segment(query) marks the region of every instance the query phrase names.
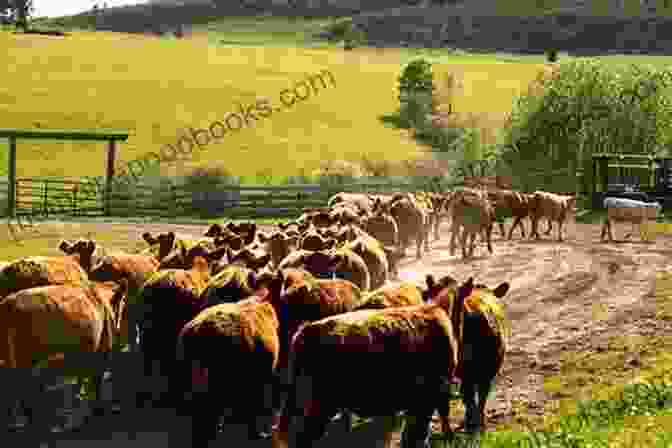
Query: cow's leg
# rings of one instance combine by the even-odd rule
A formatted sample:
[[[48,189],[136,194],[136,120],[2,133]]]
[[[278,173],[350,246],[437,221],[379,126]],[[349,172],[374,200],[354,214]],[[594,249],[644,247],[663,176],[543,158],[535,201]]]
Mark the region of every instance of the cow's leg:
[[[486,422],[485,415],[485,408],[494,378],[490,378],[488,379],[483,379],[479,382],[478,387],[478,401],[480,425],[481,430],[484,430]]]
[[[466,432],[476,432],[479,428],[479,411],[476,402],[476,386],[472,380],[465,378],[462,383],[461,388],[462,396],[465,409],[465,416],[464,427]]]
[[[450,411],[450,386],[447,382],[440,387],[442,391],[441,393],[437,395],[437,400],[436,409],[440,419],[441,425],[441,430],[445,436],[447,436],[452,439],[453,435],[452,428],[451,428],[449,415]]]
[[[375,446],[377,448],[392,448],[392,442],[394,433],[401,425],[404,421],[397,415],[391,415],[387,416],[377,416],[373,418],[373,425],[375,428],[374,433],[377,434],[382,433],[382,437],[377,438]]]
[[[525,231],[523,223],[523,218],[519,216],[518,216],[514,218],[514,222],[511,227],[508,236],[508,240],[511,240],[513,235],[514,229],[519,226],[521,230],[522,238],[525,238]]]
[[[608,219],[606,217],[602,225],[600,240],[603,241],[607,230],[608,223]]]
[[[260,375],[258,381],[254,382],[257,386],[246,392],[247,397],[244,400],[248,403],[244,406],[241,406],[244,410],[248,433],[249,440],[256,440],[265,439],[269,437],[271,433],[270,429],[273,411],[273,398],[272,389],[275,381],[273,377],[269,376],[265,378]]]
[[[558,223],[558,241],[561,242],[563,241],[562,228],[563,230],[563,220],[559,220]]]
[[[435,241],[439,240],[440,237],[439,233],[440,227],[440,217],[438,214],[435,216],[434,225],[434,237]]]
[[[450,232],[451,230],[450,249],[450,254],[451,256],[455,254],[455,245],[457,237],[458,227],[455,222],[454,220],[452,224],[451,222],[451,227]]]
[[[540,238],[540,236],[538,232],[538,227],[540,219],[541,218],[535,217],[534,217],[532,221],[533,235],[535,239],[539,240]]]
[[[550,235],[550,234],[552,230],[552,221],[549,217],[548,219],[547,222],[547,229],[545,233],[545,235]]]
[[[336,409],[331,406],[325,405],[314,400],[310,400],[304,410],[303,423],[295,435],[296,444],[295,445],[296,448],[312,448],[317,440],[319,440],[325,434],[327,426],[332,418],[336,413]]]
[[[493,251],[491,243],[491,239],[493,231],[493,223],[490,223],[484,230],[484,236],[486,237],[487,247],[490,254],[494,253],[493,252]]]
[[[424,409],[410,412],[406,415],[406,426],[402,434],[401,443],[401,448],[424,448],[428,446],[429,442],[430,430],[429,426],[434,409],[430,406],[428,406]]]
[[[467,245],[467,239],[469,235],[469,233],[465,227],[462,232],[461,239],[462,254],[464,259],[468,258],[467,257],[467,251],[466,253]]]
[[[203,391],[198,391],[193,394],[191,405],[192,409],[190,413],[192,417],[192,448],[207,448],[211,440],[215,440],[217,436],[219,419],[220,414],[219,409],[215,407],[216,399],[210,399],[210,393]]]
[[[416,235],[416,258],[421,260],[422,256],[422,249],[423,241],[422,234],[423,236],[423,231],[421,230],[419,234]]]

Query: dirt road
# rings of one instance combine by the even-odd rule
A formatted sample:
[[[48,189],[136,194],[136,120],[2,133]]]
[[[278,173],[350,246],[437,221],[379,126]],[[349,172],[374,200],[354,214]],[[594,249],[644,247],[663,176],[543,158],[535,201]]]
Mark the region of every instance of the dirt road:
[[[438,276],[449,274],[463,281],[469,276],[493,286],[506,280],[512,285],[505,301],[512,327],[508,350],[503,369],[498,377],[494,395],[488,402],[488,424],[492,426],[501,422],[510,422],[514,414],[512,404],[515,400],[528,403],[528,413],[543,415],[544,403],[561,396],[550,396],[544,389],[544,377],[559,371],[560,359],[567,351],[590,352],[600,351],[610,336],[662,334],[671,334],[672,330],[655,319],[656,305],[650,297],[657,271],[672,269],[672,237],[659,235],[654,244],[640,243],[636,236],[633,242],[604,244],[599,242],[600,230],[599,225],[571,224],[565,230],[565,242],[555,242],[555,228],[552,237],[543,237],[542,241],[528,241],[515,236],[512,242],[503,240],[499,235],[493,236],[494,255],[490,256],[482,245],[477,248],[474,259],[464,263],[459,256],[449,256],[449,236],[447,226],[442,227],[441,239],[431,243],[432,251],[420,261],[407,257],[400,266],[400,279],[424,284],[424,277],[428,272]],[[109,440],[112,433],[116,448],[145,447],[150,439],[155,446],[190,446],[183,436],[188,425],[183,419],[165,414],[139,415],[133,418],[114,417],[94,430],[85,430],[88,443],[95,439]],[[185,234],[202,235],[204,226],[147,224],[140,227],[151,232],[170,230]],[[96,224],[96,231],[122,233],[129,232],[124,240],[138,241],[138,226],[125,224]],[[57,437],[65,440],[49,445],[56,447],[80,446],[70,435]],[[135,442],[127,435],[130,422],[139,435]],[[363,430],[343,437],[354,437],[353,443],[362,442]],[[152,431],[142,426],[153,426],[155,435],[151,436]],[[323,446],[330,446],[334,441],[325,440]],[[222,442],[228,439],[226,434],[220,434]],[[339,437],[339,446],[348,442]],[[271,446],[266,441],[253,444]],[[167,433],[175,441],[168,443]]]

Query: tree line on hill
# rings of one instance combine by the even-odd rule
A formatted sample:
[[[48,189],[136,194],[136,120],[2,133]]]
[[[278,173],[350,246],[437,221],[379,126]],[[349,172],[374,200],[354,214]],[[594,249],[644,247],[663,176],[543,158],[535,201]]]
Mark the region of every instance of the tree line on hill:
[[[33,0],[0,0],[0,13],[6,17],[11,17],[13,22],[15,23],[17,27],[25,31],[28,29],[28,19],[31,13],[34,12],[34,7]]]

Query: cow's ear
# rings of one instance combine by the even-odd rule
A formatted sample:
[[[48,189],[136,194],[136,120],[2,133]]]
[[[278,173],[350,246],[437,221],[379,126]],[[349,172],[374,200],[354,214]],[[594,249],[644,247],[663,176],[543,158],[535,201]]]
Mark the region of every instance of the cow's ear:
[[[332,249],[335,246],[336,242],[337,241],[333,238],[328,238],[325,242],[325,249],[330,250],[328,249]]]
[[[286,239],[288,246],[296,247],[297,243],[298,245],[299,238],[297,235],[293,235],[295,236],[287,237]]]
[[[330,265],[334,267],[335,267],[341,264],[345,259],[345,257],[341,254],[334,254],[331,260]]]
[[[144,232],[142,235],[143,240],[147,242],[150,246],[156,244],[157,242],[156,238],[155,238],[148,232]]]
[[[268,264],[272,256],[268,253],[256,259],[255,266],[257,270],[261,269]]]
[[[426,281],[427,286],[430,291],[433,291],[436,286],[436,283],[434,278],[432,274],[427,274],[425,279]]]
[[[247,275],[247,286],[252,290],[256,290],[257,288],[257,279],[256,274],[254,271],[250,270]]]
[[[96,243],[92,240],[88,240],[86,243],[86,253],[89,254],[89,255],[94,253],[96,247]]]
[[[464,284],[459,287],[459,292],[458,296],[463,299],[467,298],[468,297],[472,294],[474,288],[473,277],[470,277]]]
[[[72,252],[72,242],[68,240],[62,240],[58,247],[59,247],[59,249],[67,254],[71,254]]]
[[[501,298],[505,296],[509,290],[510,286],[508,282],[502,282],[493,292],[493,293],[496,297]]]

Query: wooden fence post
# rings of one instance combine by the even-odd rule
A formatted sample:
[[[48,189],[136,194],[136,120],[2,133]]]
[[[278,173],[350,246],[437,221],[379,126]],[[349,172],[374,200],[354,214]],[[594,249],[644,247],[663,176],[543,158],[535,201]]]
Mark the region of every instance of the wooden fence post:
[[[114,168],[116,153],[115,140],[111,139],[109,142],[106,172],[106,191],[104,200],[105,202],[104,209],[105,207],[105,216],[110,216],[110,197],[112,184],[112,180],[114,176]]]
[[[178,213],[178,202],[177,187],[171,183],[169,187],[169,195],[170,193],[174,204],[173,210],[174,212],[174,216],[176,217]]]
[[[16,137],[10,135],[9,140],[9,166],[8,173],[9,179],[8,188],[7,211],[10,218],[14,218],[16,211],[16,162]]]
[[[45,178],[44,183],[44,187],[43,206],[43,210],[44,216],[48,218],[49,211],[48,204],[48,188],[49,180]]]

